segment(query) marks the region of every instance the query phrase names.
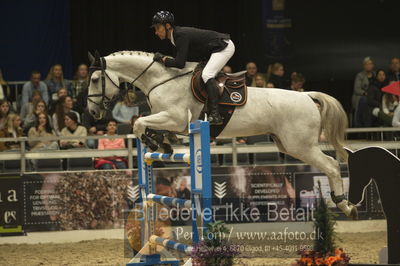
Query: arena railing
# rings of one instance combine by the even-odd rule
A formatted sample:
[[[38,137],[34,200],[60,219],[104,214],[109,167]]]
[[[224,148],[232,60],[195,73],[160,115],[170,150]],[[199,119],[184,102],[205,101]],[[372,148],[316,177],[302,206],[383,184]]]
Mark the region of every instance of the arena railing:
[[[27,173],[27,160],[40,159],[59,159],[108,157],[113,156],[126,157],[128,160],[128,169],[134,169],[134,158],[137,154],[137,151],[133,144],[136,137],[132,134],[127,135],[103,136],[67,137],[62,137],[58,136],[34,138],[23,137],[15,138],[0,138],[0,141],[17,141],[21,142],[20,149],[18,150],[0,152],[0,161],[11,160],[20,160],[21,164],[20,173]],[[126,149],[103,150],[93,149],[80,149],[82,148],[63,150],[43,150],[31,151],[27,150],[27,141],[54,141],[76,139],[102,139],[104,138],[110,139],[121,138],[126,139],[127,145]],[[279,152],[276,146],[273,142],[267,143],[247,145],[248,144],[237,144],[236,138],[231,139],[225,139],[226,143],[231,143],[231,145],[211,145],[211,154],[232,154],[232,165],[237,166],[238,154],[265,153],[270,153]],[[352,128],[347,130],[347,134],[360,133],[382,132],[381,139],[377,141],[355,140],[347,140],[347,147],[353,150],[357,150],[369,146],[378,146],[395,151],[397,156],[397,152],[400,148],[400,142],[395,139],[393,140],[385,141],[383,133],[388,132],[399,132],[400,128]],[[180,153],[187,152],[188,147],[184,145],[177,145],[173,147],[176,153]],[[333,147],[327,143],[321,142],[320,145],[321,149],[326,152],[333,151]]]

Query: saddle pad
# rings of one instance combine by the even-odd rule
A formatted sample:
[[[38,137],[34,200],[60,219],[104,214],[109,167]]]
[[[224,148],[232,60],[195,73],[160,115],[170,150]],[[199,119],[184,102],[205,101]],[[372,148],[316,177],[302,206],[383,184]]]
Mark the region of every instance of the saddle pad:
[[[241,106],[245,104],[247,100],[247,87],[242,77],[231,77],[220,75],[215,78],[219,84],[223,84],[222,88],[220,88],[220,99],[219,104],[222,105]],[[202,103],[205,103],[207,99],[207,94],[204,83],[201,77],[201,71],[195,71],[192,77],[191,86],[192,92],[196,99]]]

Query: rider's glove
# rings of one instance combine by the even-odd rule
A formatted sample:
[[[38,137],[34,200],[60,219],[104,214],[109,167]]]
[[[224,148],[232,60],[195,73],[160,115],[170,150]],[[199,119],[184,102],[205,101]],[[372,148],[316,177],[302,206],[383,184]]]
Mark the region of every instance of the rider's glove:
[[[158,52],[154,54],[153,60],[160,63],[164,64],[163,57],[164,59],[164,55]]]

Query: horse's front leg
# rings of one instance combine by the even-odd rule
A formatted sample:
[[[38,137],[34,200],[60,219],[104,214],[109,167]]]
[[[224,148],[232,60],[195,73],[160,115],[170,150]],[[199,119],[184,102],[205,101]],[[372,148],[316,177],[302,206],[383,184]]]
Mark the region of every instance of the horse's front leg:
[[[165,153],[172,153],[173,151],[171,147],[168,143],[163,142],[164,137],[153,130],[164,130],[176,132],[180,132],[184,131],[186,127],[185,118],[183,117],[173,117],[166,111],[164,111],[159,113],[145,117],[141,117],[136,120],[134,124],[133,129],[134,134],[144,142],[150,149],[154,151],[161,147]]]

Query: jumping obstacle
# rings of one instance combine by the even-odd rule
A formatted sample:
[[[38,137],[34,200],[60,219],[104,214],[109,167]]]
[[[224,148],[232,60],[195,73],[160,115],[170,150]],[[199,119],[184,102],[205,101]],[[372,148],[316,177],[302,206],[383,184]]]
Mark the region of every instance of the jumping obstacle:
[[[141,142],[137,139],[138,182],[140,194],[137,202],[142,203],[143,209],[148,211],[144,212],[142,224],[142,243],[145,243],[139,252],[126,266],[169,264],[179,266],[179,260],[173,257],[166,249],[174,250],[190,256],[193,247],[154,235],[156,218],[154,218],[154,202],[170,207],[185,208],[192,208],[192,244],[198,243],[202,237],[203,231],[212,220],[212,191],[210,153],[210,138],[209,123],[204,121],[197,121],[194,123],[190,123],[189,131],[190,153],[174,154],[152,153],[148,152]],[[181,162],[190,164],[191,183],[191,200],[180,199],[155,194],[154,180],[152,163],[155,161],[176,162]],[[157,246],[163,248],[162,253],[168,260],[161,260],[161,256],[157,251]],[[191,258],[184,264],[188,266],[191,265]]]

